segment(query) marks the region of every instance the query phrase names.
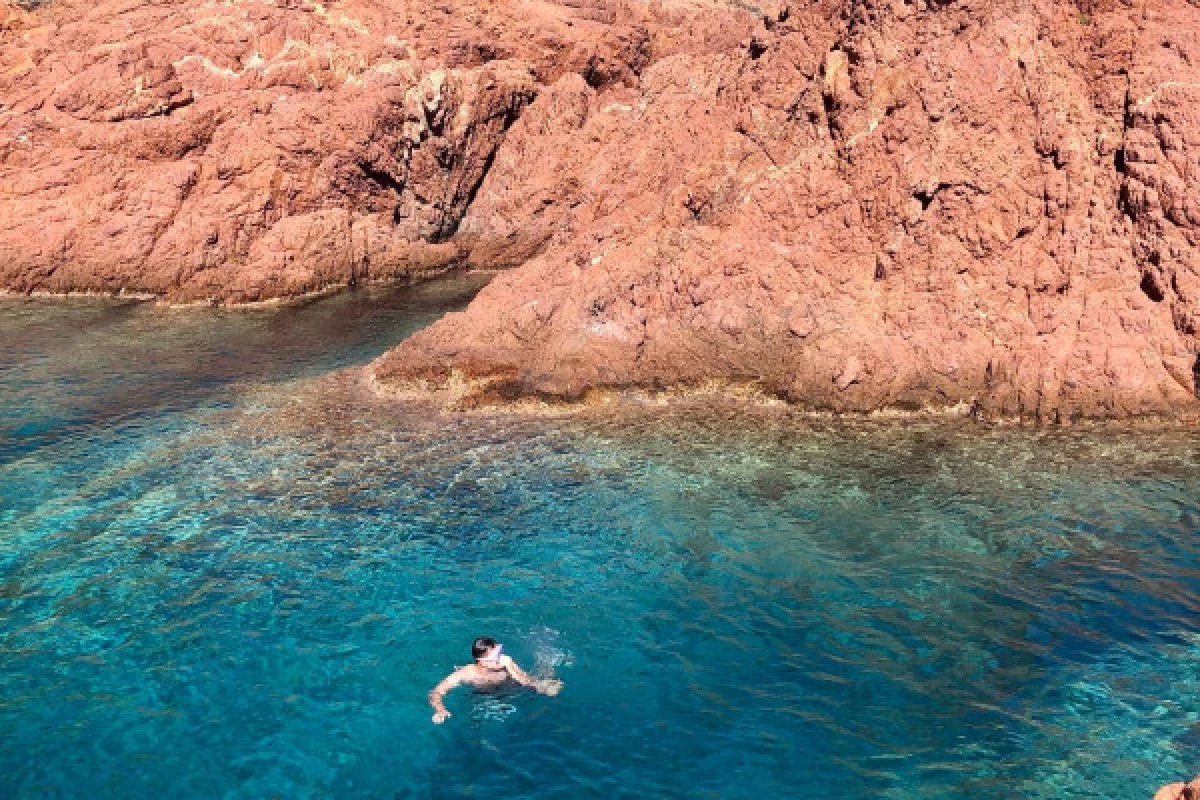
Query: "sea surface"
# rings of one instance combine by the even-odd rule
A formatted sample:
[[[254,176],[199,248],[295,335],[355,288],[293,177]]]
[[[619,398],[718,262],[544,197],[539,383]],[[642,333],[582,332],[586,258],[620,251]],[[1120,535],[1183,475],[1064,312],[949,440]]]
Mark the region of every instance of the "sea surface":
[[[0,798],[1123,798],[1147,800],[1159,784],[1200,772],[1200,433],[1178,429],[1035,430],[950,420],[837,421],[716,401],[628,405],[571,415],[447,414],[367,397],[353,369],[469,298],[480,282],[464,277],[413,288],[351,292],[297,307],[234,312],[100,301],[0,300]],[[560,696],[452,694],[447,724],[433,726],[425,693],[468,654],[475,635],[492,634],[530,671],[566,682]]]

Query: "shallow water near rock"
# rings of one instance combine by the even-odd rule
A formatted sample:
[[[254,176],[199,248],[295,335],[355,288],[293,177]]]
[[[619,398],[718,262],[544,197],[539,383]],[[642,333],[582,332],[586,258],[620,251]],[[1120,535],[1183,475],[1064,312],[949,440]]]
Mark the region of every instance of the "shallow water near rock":
[[[837,423],[778,409],[709,405],[602,409],[566,416],[441,415],[408,405],[372,402],[349,367],[364,362],[469,297],[477,283],[457,279],[410,289],[349,293],[297,308],[228,312],[113,303],[0,301],[0,797],[625,797],[1148,798],[1156,786],[1200,769],[1200,434],[1184,429],[1039,430],[986,427],[956,420]],[[561,696],[453,694],[449,722],[434,727],[424,695],[482,633],[494,634],[530,670],[565,680]]]

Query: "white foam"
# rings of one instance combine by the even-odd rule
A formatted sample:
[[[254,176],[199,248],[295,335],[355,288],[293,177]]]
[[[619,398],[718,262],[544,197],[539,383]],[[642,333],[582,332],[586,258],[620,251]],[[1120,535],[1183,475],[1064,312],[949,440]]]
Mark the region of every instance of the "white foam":
[[[545,626],[538,626],[531,629],[526,636],[527,642],[534,655],[533,672],[540,678],[551,677],[557,668],[573,666],[574,662],[574,655],[562,644],[560,631]]]

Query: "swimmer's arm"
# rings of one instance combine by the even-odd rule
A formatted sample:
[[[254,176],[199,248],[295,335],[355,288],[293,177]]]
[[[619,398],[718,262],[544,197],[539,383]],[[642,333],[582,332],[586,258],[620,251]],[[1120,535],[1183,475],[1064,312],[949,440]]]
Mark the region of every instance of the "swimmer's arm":
[[[511,657],[505,656],[504,662],[509,674],[513,680],[522,685],[534,689],[540,693],[551,695],[555,695],[562,686],[562,682],[555,679],[538,680],[534,678],[519,667]]]
[[[456,670],[438,683],[429,693],[429,701],[434,710],[433,721],[439,724],[451,715],[446,708],[443,699],[445,694],[462,683],[461,670]]]

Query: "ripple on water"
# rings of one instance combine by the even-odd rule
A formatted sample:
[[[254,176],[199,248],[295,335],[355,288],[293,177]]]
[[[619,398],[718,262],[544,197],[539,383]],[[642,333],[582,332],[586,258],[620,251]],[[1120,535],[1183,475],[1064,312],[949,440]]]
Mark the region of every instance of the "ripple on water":
[[[360,309],[372,334],[359,340],[320,305],[288,315],[161,317],[136,307],[64,312],[59,322],[0,310],[0,330],[36,328],[14,354],[0,355],[0,404],[22,408],[20,425],[0,433],[0,793],[9,796],[443,797],[499,792],[519,796],[695,796],[1140,798],[1200,763],[1198,506],[1200,437],[1188,430],[1039,431],[987,428],[960,422],[836,423],[773,409],[710,406],[588,412],[568,417],[451,416],[365,401],[350,374],[316,377],[322,370],[370,356],[438,309],[395,301],[381,322]],[[423,696],[479,632],[494,632],[531,671],[565,678],[565,693],[554,699],[516,693],[453,697],[454,719],[434,728]],[[340,351],[326,359],[291,344],[279,363],[252,354],[302,335],[319,342],[332,325]],[[125,364],[147,341],[168,380],[154,362]],[[117,347],[122,357],[88,359],[94,349]],[[178,354],[203,341],[209,356]]]

